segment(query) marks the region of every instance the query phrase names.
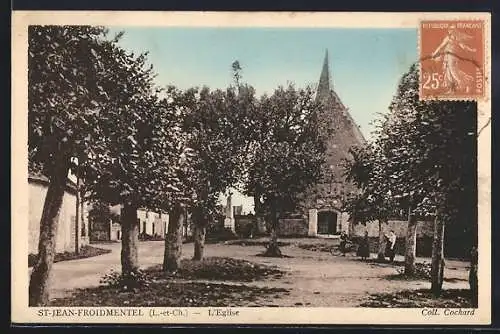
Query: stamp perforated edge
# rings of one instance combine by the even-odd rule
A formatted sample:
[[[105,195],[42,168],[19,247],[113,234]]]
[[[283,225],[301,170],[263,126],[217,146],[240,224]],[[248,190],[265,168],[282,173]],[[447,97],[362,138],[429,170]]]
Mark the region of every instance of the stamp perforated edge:
[[[443,20],[442,18],[436,17],[435,19],[431,17],[427,17],[418,21],[417,43],[417,47],[419,78],[419,100],[422,101],[479,101],[489,101],[490,79],[489,75],[490,53],[487,51],[490,50],[489,31],[490,33],[490,24],[489,20],[479,19],[477,17],[450,19]],[[447,96],[433,96],[423,97],[421,81],[422,77],[421,54],[421,38],[422,22],[428,21],[432,21],[434,20],[438,21],[440,20],[453,22],[468,21],[478,21],[482,22],[483,36],[483,65],[484,87],[482,96],[459,97]]]

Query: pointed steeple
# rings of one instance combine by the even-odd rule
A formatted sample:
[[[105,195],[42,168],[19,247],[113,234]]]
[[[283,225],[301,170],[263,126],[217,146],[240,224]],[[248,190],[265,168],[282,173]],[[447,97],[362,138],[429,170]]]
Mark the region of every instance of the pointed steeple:
[[[328,54],[328,48],[327,50],[326,48],[324,61],[322,71],[321,73],[317,91],[317,94],[319,98],[323,98],[329,95],[332,87],[330,87],[331,83],[330,78],[329,59]]]

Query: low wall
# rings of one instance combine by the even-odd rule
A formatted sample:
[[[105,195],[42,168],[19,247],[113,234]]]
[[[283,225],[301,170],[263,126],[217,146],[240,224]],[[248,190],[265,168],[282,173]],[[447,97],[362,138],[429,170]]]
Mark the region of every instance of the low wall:
[[[234,215],[235,227],[235,232],[238,236],[242,238],[246,238],[250,237],[251,234],[255,234],[256,224],[256,220],[254,216],[250,216],[236,215],[235,217]]]
[[[254,215],[238,215],[234,217],[235,221],[235,231],[238,236],[243,237],[249,237],[251,233],[254,236],[263,235],[267,235],[267,229],[264,220],[260,219],[258,220]],[[279,220],[278,231],[278,236],[302,236],[306,237],[308,233],[308,220],[301,218],[285,218]]]
[[[382,224],[382,227],[384,234],[388,234],[393,229],[398,238],[406,238],[407,221],[399,220],[390,220],[386,223]],[[379,225],[378,221],[372,221],[365,224],[360,223],[354,224],[354,236],[364,236],[365,231],[367,231],[369,237],[378,237],[379,233]],[[433,237],[433,222],[429,221],[417,221],[417,238],[426,237],[424,236]]]
[[[432,253],[432,244],[433,238],[428,236],[417,237],[416,244],[416,255],[420,257],[431,257]],[[405,237],[398,237],[396,242],[395,249],[397,254],[401,255],[405,254]],[[378,241],[379,241],[378,237],[369,237],[369,247],[371,253],[378,253]],[[351,238],[357,243],[359,243],[362,237],[358,236]]]
[[[309,226],[307,220],[302,218],[287,218],[279,220],[278,231],[278,236],[304,236],[304,237],[308,235],[308,230]]]

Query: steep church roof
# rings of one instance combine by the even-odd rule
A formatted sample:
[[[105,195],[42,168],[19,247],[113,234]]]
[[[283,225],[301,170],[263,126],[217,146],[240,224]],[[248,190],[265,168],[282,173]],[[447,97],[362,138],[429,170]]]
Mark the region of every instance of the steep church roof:
[[[332,123],[332,130],[328,135],[327,152],[329,165],[333,165],[335,170],[339,169],[342,160],[349,157],[349,149],[353,146],[364,145],[365,139],[356,123],[353,119],[345,105],[342,102],[333,88],[329,63],[328,51],[327,49],[325,56],[318,86],[317,91],[316,98],[323,103],[325,107],[323,116]]]
[[[339,197],[341,192],[349,192],[355,189],[353,185],[345,181],[344,174],[343,161],[350,158],[349,151],[351,147],[364,145],[366,141],[358,126],[351,116],[347,107],[343,104],[338,95],[334,90],[332,76],[330,71],[328,49],[325,55],[316,93],[316,99],[324,105],[322,118],[329,123],[329,129],[327,133],[327,149],[326,153],[327,157],[326,162],[323,168],[325,179],[317,185],[310,195],[308,195],[309,203],[307,206],[314,205],[318,197],[324,199],[329,198],[323,203],[332,203],[331,184],[335,183],[333,192],[338,193],[332,197]]]

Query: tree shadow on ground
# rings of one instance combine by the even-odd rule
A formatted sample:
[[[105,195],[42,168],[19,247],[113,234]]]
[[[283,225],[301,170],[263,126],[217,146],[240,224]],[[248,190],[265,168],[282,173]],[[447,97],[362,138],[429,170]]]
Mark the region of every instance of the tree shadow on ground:
[[[184,307],[193,306],[197,307],[218,306],[274,306],[275,301],[284,295],[289,294],[289,290],[282,288],[273,288],[250,286],[235,283],[207,282],[206,281],[250,282],[255,280],[276,279],[280,278],[286,273],[275,266],[263,265],[244,260],[222,257],[208,257],[200,261],[185,259],[181,260],[181,267],[177,272],[168,274],[163,271],[161,265],[154,266],[145,270],[139,270],[132,276],[125,277],[121,273],[113,271],[103,276],[99,287],[76,290],[72,296],[53,300],[50,306],[173,306]],[[203,280],[203,282],[193,282],[193,280]]]
[[[249,282],[258,280],[269,279],[277,279],[282,277],[285,273],[276,266],[272,266],[260,264],[244,260],[224,257],[207,257],[200,261],[185,259],[181,261],[180,269],[175,273],[165,277],[172,277],[184,279],[224,280],[229,281]],[[166,275],[162,270],[161,264],[147,269],[145,273],[160,277]]]
[[[387,293],[373,294],[368,297],[366,301],[362,302],[359,307],[386,308],[461,308],[459,307],[466,308],[477,307],[477,305],[473,305],[470,290],[466,289],[453,289],[443,290],[443,291],[440,297],[436,298],[432,295],[431,291],[427,289],[422,289],[418,290],[406,290],[393,293]]]
[[[144,287],[130,291],[124,291],[117,287],[102,286],[94,288],[77,290],[72,296],[51,301],[50,306],[78,306],[82,307],[89,306],[99,306],[172,307],[226,307],[249,306],[273,306],[274,302],[282,296],[289,294],[289,290],[281,288],[264,288],[241,285],[215,284],[187,282],[175,282],[171,280],[163,280],[151,283]]]
[[[356,259],[359,261],[364,262],[371,265],[378,266],[385,266],[383,267],[392,266],[396,267],[400,266],[404,266],[405,265],[404,261],[398,261],[396,260],[392,262],[386,259],[382,260],[376,258],[373,258],[364,260],[360,259]]]
[[[261,240],[250,240],[247,239],[243,240],[230,241],[224,242],[229,245],[250,246],[259,246],[266,247],[269,243],[269,241]],[[278,246],[281,247],[289,246],[292,244],[289,242],[278,242]]]
[[[254,256],[261,257],[278,258],[293,258],[293,256],[291,256],[284,254],[277,255],[271,254],[269,254],[265,252],[261,253],[259,253]]]
[[[330,252],[330,253],[338,249],[339,245],[325,244],[320,243],[318,244],[313,244],[299,243],[297,246],[302,249],[319,252]]]
[[[111,252],[111,250],[96,247],[94,246],[86,245],[81,247],[79,253],[64,251],[66,252],[56,253],[54,259],[54,263],[73,260],[82,259],[101,255],[106,254]],[[38,258],[37,254],[28,254],[28,266],[29,268],[34,266]]]

